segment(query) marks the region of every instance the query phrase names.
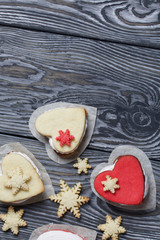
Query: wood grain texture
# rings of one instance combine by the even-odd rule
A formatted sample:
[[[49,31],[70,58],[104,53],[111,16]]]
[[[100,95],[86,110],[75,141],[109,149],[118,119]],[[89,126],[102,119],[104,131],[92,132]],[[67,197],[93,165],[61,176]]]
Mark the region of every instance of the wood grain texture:
[[[160,40],[159,36],[160,32],[160,0],[138,0],[134,1],[130,0],[113,0],[109,1],[103,0],[60,0],[36,0],[34,1],[30,0],[26,1],[22,0],[0,0],[0,22],[2,25],[17,26],[22,28],[26,28],[57,33],[93,38],[115,42],[120,42],[145,46],[160,47]]]
[[[159,159],[160,151],[159,139],[160,137],[160,83],[159,79],[160,73],[160,50],[156,50],[144,48],[122,45],[71,37],[4,27],[0,27],[0,92],[0,132],[2,133],[29,137],[33,137],[30,132],[28,126],[28,121],[33,111],[40,106],[54,102],[62,101],[90,105],[98,108],[98,114],[94,133],[90,144],[90,148],[99,149],[106,151],[110,151],[120,144],[132,144],[140,148],[146,152],[150,158]]]
[[[77,169],[73,168],[72,163],[64,165],[60,165],[50,160],[49,160],[44,148],[43,144],[36,140],[28,139],[0,134],[0,139],[1,145],[11,142],[18,141],[30,150],[40,162],[44,165],[50,176],[54,187],[57,193],[60,189],[58,180],[63,179],[71,186],[78,182],[82,182],[82,190],[81,195],[90,197],[91,198],[89,203],[82,206],[80,210],[82,215],[81,219],[77,219],[69,212],[66,213],[62,219],[58,219],[57,214],[58,204],[47,200],[42,202],[24,206],[25,213],[23,218],[27,221],[28,225],[26,228],[20,227],[20,232],[18,236],[13,236],[10,231],[6,232],[0,231],[0,239],[11,240],[9,239],[27,240],[34,229],[44,224],[47,224],[51,222],[58,223],[79,225],[80,226],[84,226],[97,231],[98,235],[97,240],[100,240],[102,233],[97,230],[97,225],[105,223],[105,214],[111,214],[114,219],[121,214],[123,221],[123,226],[127,229],[127,233],[123,235],[120,235],[119,240],[155,240],[160,239],[159,225],[160,217],[160,186],[159,182],[160,176],[160,169],[159,162],[154,160],[151,161],[157,186],[157,208],[154,212],[139,214],[141,213],[136,213],[130,214],[124,211],[122,211],[105,203],[99,199],[92,193],[89,182],[91,170],[90,169],[88,175],[77,175]],[[82,158],[87,157],[89,158],[89,162],[93,168],[98,164],[107,160],[110,153],[101,151],[87,149],[82,156]],[[1,203],[0,206],[0,212],[6,212],[8,207]],[[3,223],[0,220],[0,229]],[[18,206],[15,210],[19,210]]]

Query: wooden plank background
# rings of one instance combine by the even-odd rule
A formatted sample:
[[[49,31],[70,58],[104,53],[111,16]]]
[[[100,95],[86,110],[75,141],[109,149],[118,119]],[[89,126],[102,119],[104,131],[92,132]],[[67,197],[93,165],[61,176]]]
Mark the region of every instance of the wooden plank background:
[[[27,0],[29,1],[21,0],[0,0],[0,23],[2,24],[19,27],[51,32],[97,39],[106,40],[114,42],[119,42],[144,46],[160,47],[160,37],[159,39],[160,31],[160,0],[138,0],[134,1],[130,0],[115,0],[111,1],[105,0],[41,0]]]
[[[48,200],[38,203],[24,206],[25,211],[24,218],[28,223],[27,228],[20,228],[19,236],[15,236],[9,231],[4,233],[0,229],[0,239],[8,240],[13,239],[22,240],[28,240],[31,233],[36,227],[52,222],[57,223],[75,224],[97,230],[97,225],[104,223],[106,213],[110,214],[114,217],[121,215],[123,219],[123,225],[127,230],[126,234],[120,235],[119,239],[134,240],[160,240],[159,224],[160,220],[160,147],[159,141],[160,137],[160,23],[160,0],[148,0],[135,1],[125,0],[93,0],[89,1],[85,0],[37,0],[33,1],[15,0],[0,1],[0,141],[1,145],[9,142],[18,141],[30,150],[35,156],[46,168],[50,176],[56,191],[60,191],[59,180],[62,178],[71,186],[80,181],[82,185],[82,195],[91,197],[91,202],[81,207],[82,218],[78,220],[69,212],[60,220],[56,214],[59,205]],[[148,213],[137,213],[131,214],[106,204],[95,196],[91,191],[89,180],[91,171],[86,175],[79,176],[76,169],[72,168],[72,163],[61,166],[50,160],[46,153],[44,145],[35,139],[31,134],[28,127],[28,121],[31,114],[37,107],[59,101],[85,104],[97,107],[98,111],[95,129],[90,144],[81,157],[88,157],[90,162],[93,167],[107,159],[114,148],[121,144],[132,144],[143,150],[150,158],[153,168],[157,189],[157,207],[155,211]],[[1,203],[0,212],[7,212],[7,206]],[[99,230],[97,240],[101,239],[102,233]],[[0,220],[0,228],[4,223]]]
[[[89,147],[110,151],[120,144],[132,144],[146,151],[149,157],[157,159],[160,154],[160,147],[158,139],[160,138],[159,123],[160,117],[160,83],[159,79],[160,73],[160,50],[158,50],[104,42],[39,32],[2,27],[0,28],[1,46],[1,92],[2,97],[1,99],[0,118],[1,122],[0,131],[3,133],[32,137],[28,127],[28,121],[30,116],[35,109],[42,105],[58,101],[64,101],[91,105],[98,108],[98,115],[95,130]]]

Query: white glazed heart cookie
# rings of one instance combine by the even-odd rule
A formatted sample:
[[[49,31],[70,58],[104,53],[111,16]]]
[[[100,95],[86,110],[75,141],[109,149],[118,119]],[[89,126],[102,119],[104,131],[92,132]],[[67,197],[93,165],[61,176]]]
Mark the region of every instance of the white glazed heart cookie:
[[[58,240],[65,240],[63,239],[72,240],[85,240],[85,239],[76,234],[69,231],[61,230],[57,230],[59,229],[55,230],[48,231],[39,236],[37,240],[53,240],[51,239]]]
[[[49,138],[50,145],[52,146],[55,151],[61,154],[69,154],[74,152],[78,147],[81,141],[84,136],[86,128],[86,119],[87,113],[85,109],[81,107],[69,107],[67,108],[58,108],[51,110],[47,111],[42,114],[36,119],[35,126],[37,131],[42,135],[48,138]]]
[[[15,202],[27,199],[37,195],[43,192],[44,190],[44,186],[39,175],[35,166],[28,160],[26,155],[16,152],[9,152],[2,160],[2,164],[1,166],[2,170],[2,174],[0,177],[0,201],[11,203],[9,202]]]
[[[39,227],[33,231],[29,239],[30,240],[71,240],[96,240],[97,232],[87,228],[73,225],[66,225],[61,223],[59,224],[49,223],[51,224],[43,225],[40,227]]]

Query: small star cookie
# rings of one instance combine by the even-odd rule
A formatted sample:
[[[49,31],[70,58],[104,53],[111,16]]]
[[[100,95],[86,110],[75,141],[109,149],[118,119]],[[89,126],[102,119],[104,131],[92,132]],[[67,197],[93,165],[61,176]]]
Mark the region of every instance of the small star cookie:
[[[24,210],[22,209],[18,210],[20,211],[15,212],[13,207],[11,205],[8,209],[8,213],[6,214],[0,214],[0,218],[3,222],[4,220],[4,226],[3,224],[2,229],[3,231],[7,231],[7,230],[11,229],[12,233],[16,235],[17,235],[19,231],[18,227],[23,226],[23,227],[27,225],[27,223],[21,218],[24,213]]]
[[[92,166],[88,164],[88,158],[84,158],[84,160],[83,160],[79,158],[77,158],[78,163],[75,163],[73,166],[73,167],[78,168],[78,174],[81,174],[83,171],[86,175],[88,173],[88,169],[91,169],[92,167]]]
[[[16,167],[18,168],[12,170],[8,170],[7,173],[8,177],[10,178],[6,184],[5,182],[5,187],[7,188],[11,188],[12,190],[13,195],[15,195],[21,190],[27,191],[29,190],[29,186],[28,188],[27,182],[31,179],[31,176],[23,176],[23,172],[21,168],[20,167]]]
[[[113,240],[118,240],[118,235],[121,233],[125,233],[126,231],[126,229],[124,227],[120,226],[122,220],[121,216],[117,217],[114,221],[110,215],[106,215],[106,223],[104,224],[99,225],[98,228],[100,230],[104,232],[102,236],[102,240],[106,240],[111,237],[112,239]]]
[[[110,191],[111,193],[115,193],[115,189],[119,189],[120,188],[118,184],[116,184],[118,180],[117,178],[113,178],[113,179],[108,175],[107,174],[106,179],[108,180],[100,182],[104,185],[104,186],[103,190],[106,191]]]
[[[59,203],[60,205],[57,213],[59,218],[61,217],[69,210],[72,212],[75,217],[80,218],[80,213],[79,209],[81,205],[86,203],[89,201],[89,197],[79,196],[79,194],[81,190],[81,185],[82,184],[78,183],[72,188],[68,188],[70,187],[62,180],[60,180],[60,182],[61,192],[57,194],[53,195],[52,195],[48,198],[52,201]]]

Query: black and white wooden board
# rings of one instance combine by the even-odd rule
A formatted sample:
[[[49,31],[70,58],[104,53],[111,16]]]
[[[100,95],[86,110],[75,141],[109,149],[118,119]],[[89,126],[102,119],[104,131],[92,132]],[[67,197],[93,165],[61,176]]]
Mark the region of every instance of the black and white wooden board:
[[[91,140],[90,147],[106,151],[110,151],[120,144],[133,144],[145,151],[149,157],[157,159],[160,155],[160,146],[159,142],[160,136],[160,72],[160,50],[105,42],[53,34],[52,33],[36,32],[20,29],[4,27],[0,27],[1,49],[0,62],[1,76],[1,96],[0,121],[1,119],[0,132],[27,137],[33,137],[28,127],[28,121],[33,111],[40,106],[54,102],[61,101],[76,103],[80,103],[97,107],[98,113],[94,134]]]
[[[109,214],[114,218],[121,215],[123,219],[122,225],[127,229],[127,233],[119,236],[119,240],[160,240],[160,234],[160,111],[160,0],[138,0],[134,1],[128,0],[82,0],[37,0],[33,1],[15,0],[0,1],[0,145],[11,142],[18,141],[30,150],[45,167],[49,174],[56,192],[60,191],[59,180],[63,178],[70,187],[80,181],[82,185],[82,195],[90,197],[90,202],[81,207],[81,220],[77,219],[69,212],[60,220],[57,216],[58,204],[54,203],[49,200],[39,203],[24,206],[25,213],[24,218],[29,226],[20,229],[19,236],[14,236],[10,231],[6,232],[0,231],[0,240],[28,240],[31,233],[35,228],[51,222],[58,223],[74,224],[96,230],[98,234],[97,240],[101,239],[102,234],[96,227],[105,222],[105,215]],[[140,148],[147,154],[151,161],[156,182],[157,190],[157,207],[155,211],[148,213],[127,213],[105,203],[99,199],[92,193],[89,182],[91,170],[88,175],[78,175],[72,164],[59,165],[48,158],[44,145],[34,138],[28,128],[28,121],[33,111],[40,106],[60,101],[84,104],[97,107],[97,118],[94,132],[90,144],[81,157],[89,157],[89,162],[93,167],[107,160],[112,150],[120,144],[131,144]],[[0,203],[0,212],[6,213],[7,209],[6,205]],[[4,222],[0,221],[0,229]]]
[[[145,46],[160,47],[160,0],[83,0],[27,0],[29,1],[21,0],[0,0],[0,23],[11,26],[13,26],[51,32],[97,39],[105,40],[130,44],[135,44]]]

